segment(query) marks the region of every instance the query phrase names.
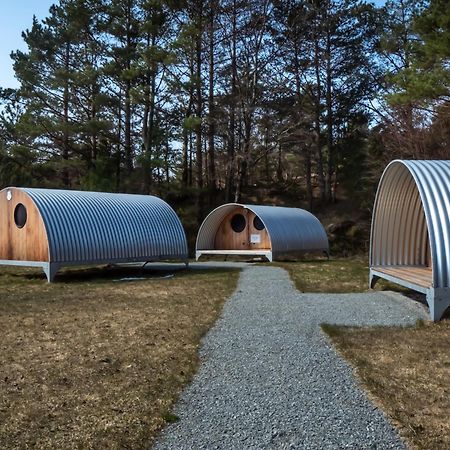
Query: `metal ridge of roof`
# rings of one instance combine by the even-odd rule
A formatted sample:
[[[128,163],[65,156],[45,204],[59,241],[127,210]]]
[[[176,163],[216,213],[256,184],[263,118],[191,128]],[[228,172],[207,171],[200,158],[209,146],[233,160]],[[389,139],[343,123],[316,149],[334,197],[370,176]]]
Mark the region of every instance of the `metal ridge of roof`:
[[[137,261],[167,258],[187,259],[188,255],[186,236],[180,220],[173,209],[160,198],[148,195],[122,194],[84,191],[26,188],[16,188],[23,190],[31,197],[41,214],[48,234],[50,263],[70,263],[92,261]]]

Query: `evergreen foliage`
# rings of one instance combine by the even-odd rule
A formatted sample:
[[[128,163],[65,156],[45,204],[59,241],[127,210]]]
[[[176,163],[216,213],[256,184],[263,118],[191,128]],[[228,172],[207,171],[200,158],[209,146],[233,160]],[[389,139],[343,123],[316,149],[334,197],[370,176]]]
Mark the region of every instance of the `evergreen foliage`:
[[[0,91],[0,183],[99,190],[153,193],[176,199],[189,216],[200,220],[208,208],[225,200],[270,198],[278,193],[295,198],[286,202],[312,209],[346,196],[365,208],[382,165],[394,157],[447,158],[449,134],[450,44],[450,12],[446,0],[389,0],[382,9],[360,0],[60,0],[41,23],[35,17],[23,35],[28,50],[11,52],[19,89]]]

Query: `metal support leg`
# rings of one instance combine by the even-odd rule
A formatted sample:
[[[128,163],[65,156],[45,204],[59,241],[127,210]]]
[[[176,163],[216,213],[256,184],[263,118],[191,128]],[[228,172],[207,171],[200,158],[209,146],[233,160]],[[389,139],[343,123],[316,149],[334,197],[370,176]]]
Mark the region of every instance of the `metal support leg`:
[[[372,271],[373,270],[370,270],[369,279],[369,288],[372,289],[374,288],[377,282],[380,278],[379,276],[373,274]]]
[[[445,312],[450,306],[450,289],[446,289],[438,288],[440,289],[430,288],[426,295],[426,299],[429,307],[431,320],[435,321],[435,322],[440,320]]]
[[[46,276],[49,283],[54,281],[56,274],[61,266],[57,263],[47,263],[49,264],[43,267]]]

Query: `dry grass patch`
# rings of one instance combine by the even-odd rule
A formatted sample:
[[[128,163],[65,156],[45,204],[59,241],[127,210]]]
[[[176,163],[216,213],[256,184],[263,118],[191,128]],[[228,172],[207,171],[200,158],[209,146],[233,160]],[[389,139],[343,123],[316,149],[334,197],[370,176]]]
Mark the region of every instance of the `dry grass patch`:
[[[328,333],[340,352],[355,368],[358,376],[373,398],[391,418],[398,427],[403,437],[410,443],[412,448],[441,450],[450,448],[450,319],[437,323],[418,323],[416,327],[402,328],[352,328],[324,325],[323,330]]]
[[[343,258],[327,260],[323,258],[311,259],[289,262],[278,262],[276,265],[285,269],[289,272],[291,278],[299,291],[304,292],[348,293],[355,292],[362,292],[368,290],[369,268],[367,258],[361,257],[356,257],[352,258]],[[376,286],[377,289],[386,290],[394,290],[402,292],[408,291],[401,287],[380,279]]]
[[[125,274],[112,270],[98,274],[98,270],[90,271],[66,271],[55,284],[47,284],[37,272],[30,270],[7,270],[0,276],[1,299],[0,305],[0,448],[134,448],[147,448],[164,421],[177,420],[170,412],[170,408],[184,384],[190,380],[197,366],[197,347],[200,339],[219,315],[224,301],[235,289],[238,271],[182,271],[167,279],[153,278],[132,282],[113,282]]]

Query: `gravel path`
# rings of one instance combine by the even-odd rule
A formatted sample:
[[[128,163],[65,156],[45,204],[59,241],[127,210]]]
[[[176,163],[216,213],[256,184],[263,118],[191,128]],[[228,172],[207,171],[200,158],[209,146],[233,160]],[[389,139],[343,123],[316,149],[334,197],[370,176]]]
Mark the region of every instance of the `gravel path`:
[[[427,318],[424,310],[414,302],[394,293],[338,294],[300,294],[294,287],[286,271],[281,268],[254,266],[243,269],[237,290],[226,304],[221,318],[203,339],[200,354],[202,362],[200,369],[193,381],[185,390],[174,410],[181,420],[166,427],[153,449],[199,450],[204,449],[244,450],[251,449],[403,449],[404,445],[381,411],[375,407],[357,385],[349,365],[338,356],[327,339],[320,330],[319,324],[324,322],[354,325],[394,325],[414,323],[418,318]]]

